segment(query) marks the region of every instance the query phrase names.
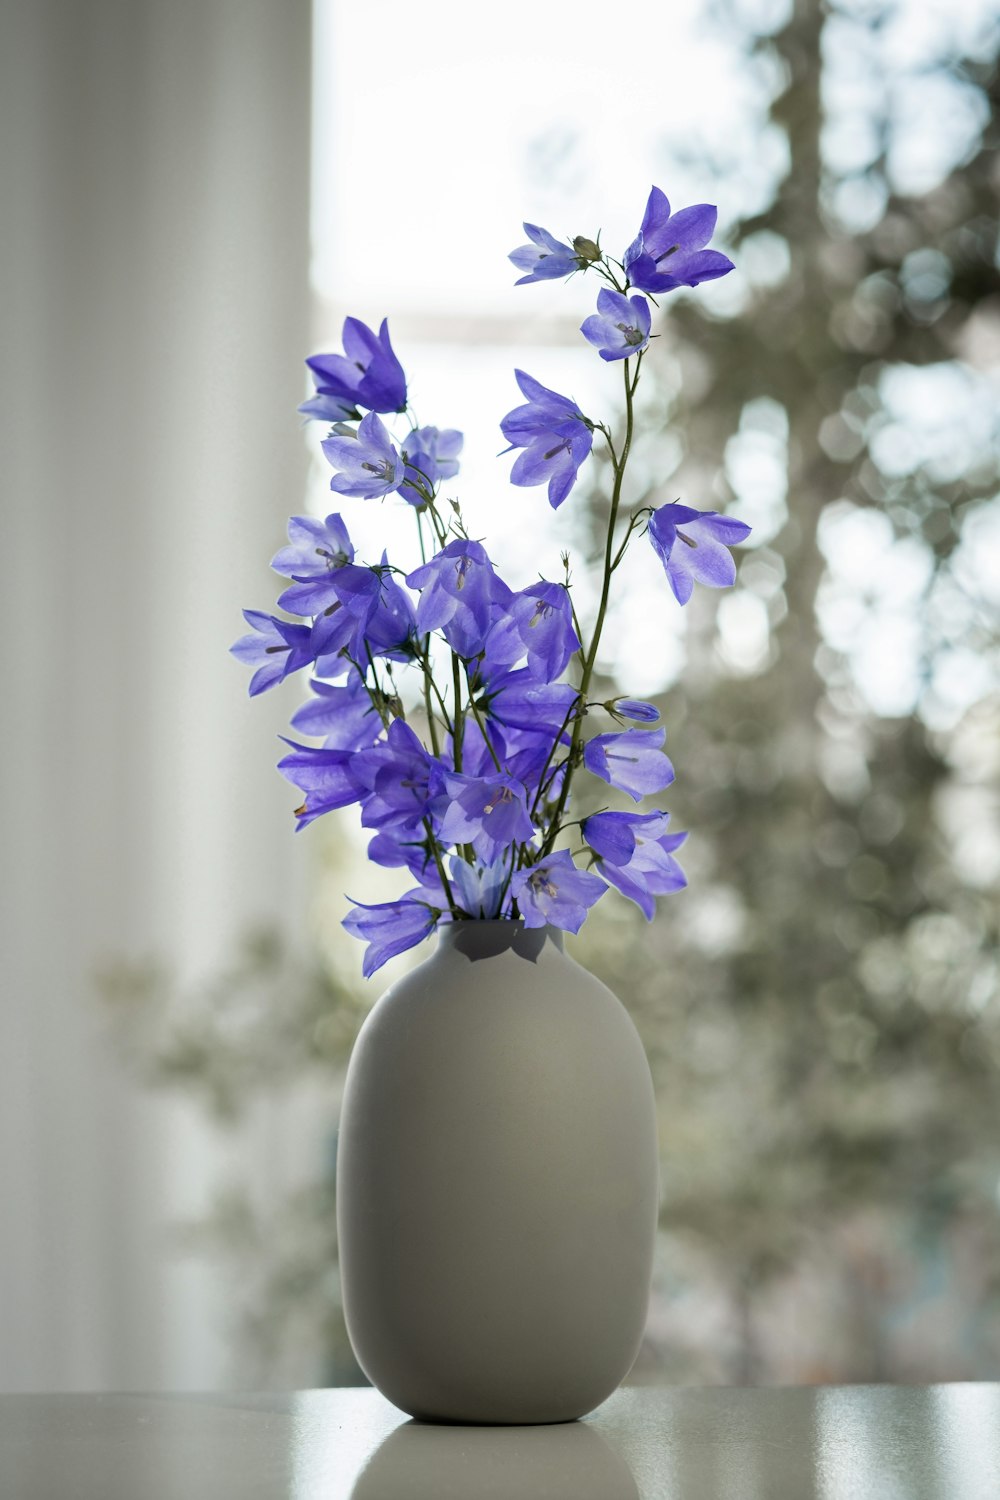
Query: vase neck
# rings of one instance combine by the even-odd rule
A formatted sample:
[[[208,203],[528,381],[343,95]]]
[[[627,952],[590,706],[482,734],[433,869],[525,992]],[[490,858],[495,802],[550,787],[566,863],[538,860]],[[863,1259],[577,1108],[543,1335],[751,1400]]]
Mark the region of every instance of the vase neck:
[[[522,921],[506,920],[462,920],[443,924],[439,929],[439,950],[459,952],[473,961],[511,952],[517,956],[533,962],[548,948],[553,948],[561,954],[564,950],[563,931],[551,926],[527,929]]]

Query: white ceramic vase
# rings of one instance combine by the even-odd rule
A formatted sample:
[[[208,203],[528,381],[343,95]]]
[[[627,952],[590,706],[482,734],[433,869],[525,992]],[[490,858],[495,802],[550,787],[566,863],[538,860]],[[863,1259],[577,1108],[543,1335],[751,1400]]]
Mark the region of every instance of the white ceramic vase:
[[[657,1135],[652,1084],[641,1042],[624,1007],[604,985],[564,953],[561,932],[505,921],[469,922],[443,927],[435,953],[390,989],[375,1005],[360,1032],[348,1070],[338,1144],[337,1209],[343,1300],[349,1337],[362,1370],[392,1403],[421,1419],[473,1423],[551,1423],[575,1419],[599,1405],[627,1375],[639,1348],[647,1312],[658,1201]]]

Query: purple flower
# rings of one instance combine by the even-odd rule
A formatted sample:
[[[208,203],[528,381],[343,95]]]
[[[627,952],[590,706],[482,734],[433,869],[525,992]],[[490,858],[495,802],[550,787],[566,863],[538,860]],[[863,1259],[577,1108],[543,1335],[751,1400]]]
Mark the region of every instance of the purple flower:
[[[350,934],[368,943],[363,962],[363,977],[368,978],[387,961],[423,941],[437,925],[443,911],[431,903],[425,888],[416,888],[394,902],[370,905],[358,903],[341,923]]]
[[[328,392],[318,393],[298,406],[297,410],[309,420],[316,420],[332,423],[359,419],[362,414],[357,408],[354,402]]]
[[[584,751],[584,763],[592,773],[631,796],[637,803],[643,795],[661,791],[674,780],[674,769],[661,748],[665,740],[665,729],[656,730],[634,730],[598,735],[587,742]]]
[[[503,727],[554,736],[570,722],[580,694],[571,684],[541,683],[527,666],[513,671],[483,672],[473,679],[473,690],[477,696],[477,703]]]
[[[457,474],[459,468],[458,457],[464,442],[463,433],[453,429],[440,430],[432,425],[412,430],[402,444],[402,454],[406,467],[407,477],[398,493],[410,504],[419,507],[426,503],[427,495],[435,492],[441,481]]]
[[[718,251],[705,249],[716,227],[717,209],[709,204],[695,205],[672,214],[669,202],[662,190],[654,186],[650,193],[639,234],[625,253],[624,266],[630,282],[644,291],[652,293],[666,292],[681,286],[693,286],[725,275],[734,268],[731,260]]]
[[[449,861],[450,876],[453,892],[459,905],[471,917],[477,919],[495,919],[503,915],[503,908],[509,905],[509,895],[504,900],[508,871],[505,861],[486,864],[479,862],[473,865],[458,856],[452,856]]]
[[[406,377],[390,343],[387,320],[383,320],[377,335],[358,319],[349,316],[344,322],[342,340],[345,354],[317,354],[306,361],[316,384],[318,397],[339,398],[350,406],[385,413],[405,410],[407,402]],[[331,404],[306,414],[325,416]],[[307,401],[302,410],[315,404]],[[351,409],[344,416],[355,414]]]
[[[346,685],[339,687],[315,679],[310,683],[314,696],[297,710],[291,720],[292,727],[302,733],[324,737],[324,748],[356,751],[372,745],[382,731],[382,723],[373,705],[364,679],[352,669]]]
[[[614,717],[621,719],[627,719],[639,722],[656,722],[660,716],[659,711],[653,704],[640,700],[633,700],[625,698],[616,698],[605,705]]]
[[[252,631],[238,640],[229,650],[237,659],[256,668],[249,687],[250,696],[255,696],[275,685],[293,672],[313,663],[328,648],[333,629],[332,622],[322,617],[311,626],[297,625],[259,611],[244,610],[243,614]]]
[[[675,892],[685,887],[688,881],[672,854],[686,839],[686,833],[668,834],[669,813],[655,813],[644,815],[610,811],[596,814],[583,822],[583,835],[589,845],[599,856],[598,869],[603,878],[640,906],[647,920],[651,920],[655,910],[655,897]]]
[[[420,634],[442,628],[446,640],[462,658],[471,658],[479,653],[499,609],[506,608],[512,593],[496,574],[484,547],[476,541],[460,538],[448,544],[428,562],[407,576],[407,585],[421,590],[416,615],[416,625]]]
[[[484,776],[494,773],[497,767],[497,759],[503,761],[504,743],[496,726],[490,726],[490,736],[488,741],[476,719],[467,716],[463,723],[462,746],[462,772],[469,776]],[[454,738],[450,733],[445,735],[442,757],[449,770],[454,764]]]
[[[530,841],[535,832],[526,808],[526,792],[524,786],[511,776],[495,771],[491,776],[475,777],[454,773],[444,775],[444,791],[436,808],[439,815],[439,833],[442,841],[453,844],[470,843],[478,856],[487,863],[494,861],[509,844]]]
[[[367,849],[368,858],[379,865],[395,868],[406,867],[422,887],[429,888],[439,880],[430,842],[425,832],[419,837],[405,832],[401,834],[390,829],[379,830],[369,842]]]
[[[351,773],[352,751],[303,746],[285,738],[285,743],[291,746],[292,754],[284,757],[277,766],[281,773],[305,794],[303,803],[295,811],[298,829],[303,828],[323,814],[357,802],[359,798],[356,782]]]
[[[519,285],[568,276],[581,269],[586,267],[587,261],[575,248],[557,240],[552,234],[543,228],[525,222],[523,227],[531,243],[517,248],[507,256],[518,270],[525,272],[514,285]]]
[[[288,524],[289,545],[280,549],[270,563],[274,570],[294,579],[295,583],[280,596],[279,603],[290,612],[304,616],[318,615],[336,601],[336,593],[331,581],[335,572],[353,563],[354,549],[340,514],[332,514],[322,522],[310,517],[292,517]]]
[[[676,598],[683,606],[690,599],[695,582],[717,588],[732,586],[736,576],[736,567],[728,548],[741,542],[750,534],[750,527],[734,518],[722,516],[715,512],[702,512],[675,502],[656,509],[649,520],[648,533],[654,549],[661,560]]]
[[[331,574],[324,586],[335,602],[326,616],[330,638],[329,652],[334,656],[345,648],[355,661],[367,663],[368,654],[406,661],[412,658],[416,626],[412,600],[395,580],[383,553],[382,564],[374,567],[347,565]],[[341,663],[324,655],[316,664],[320,676],[337,676],[345,669]],[[286,607],[292,607],[293,596],[309,585],[298,585],[279,596]],[[313,603],[321,598],[317,582]]]
[[[516,594],[506,605],[504,617],[499,621],[486,644],[487,659],[498,664],[512,664],[527,654],[529,672],[537,679],[547,683],[555,681],[563,672],[572,654],[580,645],[573,623],[571,604],[566,586],[540,580],[537,584]]]
[[[333,570],[354,561],[354,548],[340,514],[331,514],[323,521],[310,517],[290,517],[288,525],[289,544],[280,549],[271,561],[271,566],[276,572],[302,581],[317,577],[324,577]]]
[[[390,725],[384,741],[354,754],[351,763],[351,773],[362,804],[361,822],[364,827],[389,831],[399,838],[422,838],[424,834],[424,819],[429,816],[432,799],[440,790],[441,767],[428,753],[412,729],[400,718]]]
[[[628,297],[606,287],[598,293],[597,303],[598,313],[587,318],[581,326],[581,331],[589,342],[597,348],[603,360],[610,361],[625,359],[648,348],[652,315],[648,303],[643,296]]]
[[[348,603],[348,609],[357,606],[360,613],[360,621],[353,654],[357,660],[365,661],[369,652],[374,656],[407,662],[413,659],[415,651],[416,622],[412,599],[389,572],[385,552],[381,566],[368,570],[374,581],[374,587],[369,586]]]
[[[338,493],[363,499],[382,498],[400,487],[404,474],[403,461],[379,416],[371,411],[360,423],[356,432],[350,429],[338,429],[322,443],[323,452],[333,468],[342,470],[331,479],[330,488]]]
[[[547,781],[545,801],[558,794],[564,769],[553,772],[552,767],[556,759],[553,750],[554,733],[535,733],[519,729],[499,729],[493,725],[494,736],[500,740],[500,757],[507,771],[524,785],[532,795],[537,791],[544,775]],[[565,743],[570,737],[564,733],[562,739]]]
[[[580,467],[590,453],[593,442],[593,425],[572,400],[548,389],[521,370],[516,370],[515,375],[519,388],[528,402],[510,411],[501,423],[501,429],[510,444],[508,449],[523,448],[512,469],[511,484],[529,487],[548,482],[548,501],[555,509],[566,499],[576,480]]]
[[[549,924],[577,934],[585,920],[588,911],[604,893],[607,887],[598,877],[578,870],[569,852],[562,850],[550,854],[533,866],[515,873],[511,883],[511,894],[517,902],[527,928],[537,928]]]

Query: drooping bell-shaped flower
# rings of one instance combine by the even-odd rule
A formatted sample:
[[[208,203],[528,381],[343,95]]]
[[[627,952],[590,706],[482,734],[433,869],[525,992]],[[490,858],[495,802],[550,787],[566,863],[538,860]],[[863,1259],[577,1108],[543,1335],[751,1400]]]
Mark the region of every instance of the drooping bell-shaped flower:
[[[440,837],[448,844],[470,844],[480,859],[488,863],[495,861],[510,844],[529,842],[535,832],[526,808],[526,788],[514,778],[497,770],[491,775],[472,777],[456,773],[444,774],[443,793],[437,812]]]
[[[630,298],[609,288],[600,290],[597,300],[598,312],[587,318],[581,326],[581,331],[589,342],[595,346],[605,361],[621,360],[644,351],[648,346],[651,327],[651,311],[645,297],[637,295]]]
[[[512,593],[496,573],[482,543],[462,537],[449,543],[429,561],[408,575],[406,581],[409,586],[421,590],[416,613],[417,629],[421,634],[441,628],[448,643],[464,659],[480,653],[499,610],[507,606]]]
[[[365,499],[383,498],[398,489],[404,478],[403,460],[379,416],[372,411],[362,419],[356,431],[340,428],[322,442],[323,452],[332,466],[337,470],[330,482],[330,488],[340,494]]]
[[[598,735],[588,741],[584,750],[584,763],[591,772],[618,789],[623,790],[637,802],[645,795],[661,791],[675,779],[673,767],[661,748],[665,740],[665,729],[633,730]]]
[[[649,921],[655,913],[655,897],[679,891],[688,884],[683,872],[673,855],[687,837],[685,833],[672,834],[668,832],[669,814],[661,812],[646,814],[606,811],[594,815],[584,821],[582,828],[584,839],[599,857],[597,868],[602,877],[639,906]]]
[[[699,204],[672,213],[669,201],[660,188],[651,188],[639,234],[625,252],[623,263],[630,283],[646,293],[663,293],[682,286],[693,287],[705,281],[719,278],[734,269],[733,262],[721,252],[705,248],[716,228],[717,210],[713,205]]]
[[[729,548],[745,540],[752,528],[739,520],[712,512],[702,512],[675,502],[656,509],[649,520],[648,533],[651,544],[662,562],[675,597],[682,606],[689,601],[696,582],[709,587],[719,588],[731,586],[735,581],[736,567]]]
[[[529,487],[547,483],[549,503],[555,509],[566,499],[576,481],[580,467],[589,455],[593,444],[593,425],[572,400],[545,387],[523,371],[517,370],[514,375],[527,403],[512,410],[501,422],[501,429],[509,444],[507,451],[516,448],[524,449],[515,462],[511,474],[511,484]]]
[[[415,946],[429,936],[438,924],[445,904],[442,896],[440,906],[432,904],[424,887],[419,887],[393,902],[368,905],[358,903],[341,923],[349,933],[368,944],[363,961],[363,977],[368,978],[390,959]]]
[[[334,411],[338,399],[345,407],[342,417],[357,416],[356,408],[385,413],[405,410],[407,403],[406,377],[390,341],[387,319],[383,321],[377,334],[358,319],[349,316],[344,322],[342,338],[344,353],[321,354],[310,357],[306,362],[317,387],[317,396],[299,408],[308,416],[326,417]]]
[[[549,925],[575,933],[580,930],[589,910],[608,888],[601,879],[577,868],[569,851],[561,850],[550,854],[532,866],[515,873],[511,883],[511,894],[516,900],[526,927],[533,928]]]

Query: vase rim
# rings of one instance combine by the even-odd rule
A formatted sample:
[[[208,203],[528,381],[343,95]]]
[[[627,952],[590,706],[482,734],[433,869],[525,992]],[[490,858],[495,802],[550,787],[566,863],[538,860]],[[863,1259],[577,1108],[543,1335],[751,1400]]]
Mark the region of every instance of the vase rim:
[[[511,948],[531,950],[533,955],[550,943],[560,952],[564,951],[564,935],[561,929],[549,925],[527,929],[523,919],[493,919],[465,919],[441,924],[438,929],[440,947],[459,948],[482,946],[497,952],[505,951]]]

